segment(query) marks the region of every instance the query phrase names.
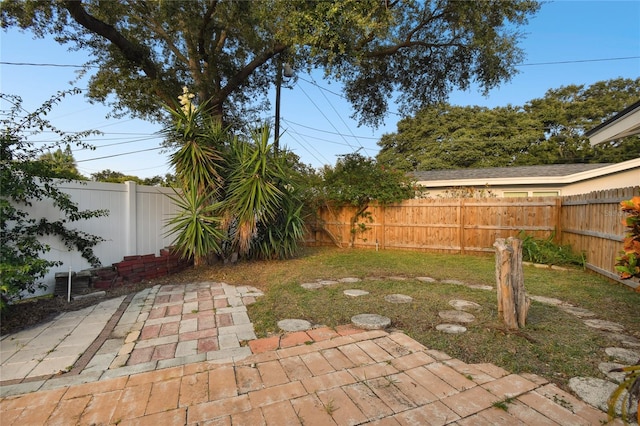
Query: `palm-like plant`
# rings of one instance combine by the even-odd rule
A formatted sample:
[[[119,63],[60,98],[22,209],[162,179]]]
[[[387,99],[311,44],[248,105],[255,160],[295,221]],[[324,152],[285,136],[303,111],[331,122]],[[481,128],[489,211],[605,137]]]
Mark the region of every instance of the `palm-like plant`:
[[[217,215],[219,207],[219,197],[223,182],[218,170],[223,160],[217,149],[226,138],[227,132],[207,114],[206,103],[197,107],[191,103],[192,96],[186,91],[180,98],[181,108],[168,108],[174,119],[175,126],[164,130],[168,139],[177,141],[180,145],[178,151],[171,155],[170,160],[176,171],[176,176],[181,188],[171,198],[180,210],[178,214],[168,221],[168,234],[176,236],[174,243],[178,252],[184,257],[193,257],[195,266],[200,266],[207,255],[220,250],[220,242],[223,235],[219,228],[220,219]]]
[[[238,251],[240,255],[248,255],[251,249],[252,241],[257,237],[258,223],[270,223],[276,218],[284,194],[278,184],[284,176],[281,166],[277,161],[272,161],[271,148],[269,141],[269,126],[265,126],[253,133],[253,144],[237,140],[232,143],[232,153],[233,161],[231,165],[228,180],[227,192],[224,204],[226,222],[233,248]]]
[[[169,196],[179,209],[179,213],[167,222],[169,229],[167,235],[176,235],[174,244],[178,252],[183,258],[193,258],[195,266],[200,266],[208,254],[218,252],[220,248],[219,242],[222,237],[222,233],[218,228],[220,220],[215,214],[219,207],[212,195],[197,189],[194,181],[188,189],[182,192],[175,191],[175,196]]]

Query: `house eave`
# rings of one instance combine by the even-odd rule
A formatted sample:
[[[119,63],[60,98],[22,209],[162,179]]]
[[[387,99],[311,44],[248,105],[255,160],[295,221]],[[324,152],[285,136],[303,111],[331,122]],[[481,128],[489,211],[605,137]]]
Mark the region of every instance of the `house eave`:
[[[564,176],[543,176],[521,177],[497,178],[471,178],[448,180],[418,180],[416,184],[429,188],[456,187],[466,187],[489,186],[487,187],[532,185],[545,186],[562,186],[625,171],[636,168],[640,168],[640,158],[609,165],[595,169]]]
[[[610,119],[586,133],[586,135],[589,139],[592,146],[602,143],[613,141],[640,133],[640,100]]]

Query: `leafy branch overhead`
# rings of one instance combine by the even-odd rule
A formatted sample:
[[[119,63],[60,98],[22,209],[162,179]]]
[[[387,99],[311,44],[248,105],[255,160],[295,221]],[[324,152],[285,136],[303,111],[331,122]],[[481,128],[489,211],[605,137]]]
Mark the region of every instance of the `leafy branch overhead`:
[[[523,35],[518,31],[540,8],[538,1],[520,0],[492,2],[377,0],[304,1],[300,0],[249,1],[94,1],[64,1],[6,0],[0,12],[0,22],[3,28],[14,26],[31,30],[39,38],[52,34],[59,42],[90,53],[92,58],[85,66],[99,68],[90,78],[89,97],[100,102],[109,101],[117,115],[130,112],[139,117],[156,120],[163,115],[162,103],[169,105],[180,95],[183,85],[191,88],[200,102],[208,102],[214,115],[224,118],[225,123],[252,122],[252,113],[267,108],[267,92],[275,81],[276,68],[271,61],[278,56],[289,61],[300,73],[322,68],[326,78],[343,83],[346,96],[352,104],[357,119],[364,124],[379,124],[388,110],[388,100],[398,92],[402,111],[412,112],[427,104],[443,101],[453,89],[467,89],[472,81],[484,92],[512,78],[524,54],[517,44]]]

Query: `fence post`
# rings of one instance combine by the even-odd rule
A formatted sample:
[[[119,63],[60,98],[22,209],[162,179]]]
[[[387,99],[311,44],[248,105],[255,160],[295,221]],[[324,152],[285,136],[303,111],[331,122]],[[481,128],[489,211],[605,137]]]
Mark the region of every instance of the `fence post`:
[[[124,215],[125,223],[125,234],[126,244],[125,251],[126,255],[137,255],[137,184],[133,181],[126,181],[124,183],[126,190],[125,197],[125,211]]]
[[[556,207],[555,205],[556,210],[555,219],[556,224],[555,225],[555,243],[562,246],[562,220],[563,216],[562,211],[562,197],[558,196],[556,199]]]

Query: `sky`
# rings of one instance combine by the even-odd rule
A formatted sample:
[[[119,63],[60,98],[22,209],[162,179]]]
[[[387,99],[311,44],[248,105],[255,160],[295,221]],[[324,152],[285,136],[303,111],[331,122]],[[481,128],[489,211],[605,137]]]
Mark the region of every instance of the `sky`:
[[[546,3],[522,30],[526,35],[520,45],[525,51],[525,60],[517,68],[519,73],[510,81],[493,90],[485,97],[475,90],[453,92],[448,100],[451,104],[463,106],[479,105],[491,108],[508,105],[521,106],[534,99],[542,98],[548,90],[574,84],[588,86],[599,81],[621,78],[640,78],[640,2],[636,0],[625,1],[555,1]],[[339,156],[359,150],[364,155],[375,157],[379,149],[377,142],[383,134],[396,132],[400,109],[392,103],[384,124],[378,128],[361,127],[349,117],[354,113],[350,105],[340,94],[340,85],[321,80],[321,74],[311,76],[302,74],[294,85],[283,87],[281,97],[281,145],[295,152],[303,162],[317,168],[325,164],[334,165]],[[166,152],[159,148],[162,140],[158,133],[163,126],[129,118],[107,118],[110,110],[103,105],[90,103],[82,94],[64,99],[47,117],[56,127],[67,132],[95,129],[104,134],[84,139],[95,147],[94,151],[72,147],[79,171],[86,176],[107,169],[143,178],[172,173]],[[87,61],[86,53],[69,51],[67,46],[61,46],[50,37],[35,40],[30,33],[11,28],[0,33],[0,89],[3,93],[21,96],[25,110],[33,111],[57,92],[75,87],[86,88],[87,80],[75,81],[77,68],[69,67],[15,64],[41,64],[80,65]],[[47,140],[52,135],[42,134],[34,138],[33,142]]]

